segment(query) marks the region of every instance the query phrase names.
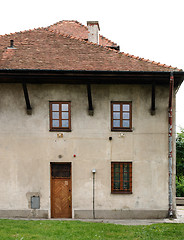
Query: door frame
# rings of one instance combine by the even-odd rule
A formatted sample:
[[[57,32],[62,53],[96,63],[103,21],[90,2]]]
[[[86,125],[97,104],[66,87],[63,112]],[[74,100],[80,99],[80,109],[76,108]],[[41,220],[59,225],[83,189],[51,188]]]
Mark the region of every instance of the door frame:
[[[51,169],[53,163],[54,164],[59,164],[57,165],[64,164],[70,164],[70,173],[71,189],[71,219],[73,215],[72,206],[72,200],[73,202],[72,197],[72,162],[50,162],[50,216],[52,219],[52,167]]]

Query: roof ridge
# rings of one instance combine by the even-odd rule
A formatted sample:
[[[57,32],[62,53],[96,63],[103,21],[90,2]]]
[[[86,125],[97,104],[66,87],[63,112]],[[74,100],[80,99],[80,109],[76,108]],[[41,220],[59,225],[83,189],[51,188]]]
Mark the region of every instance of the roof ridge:
[[[25,30],[20,31],[12,33],[11,33],[0,35],[0,37],[9,36],[10,36],[18,34],[30,32],[35,31],[46,29],[49,27],[39,27],[37,28],[36,28]]]
[[[83,25],[83,24],[76,20],[63,20],[59,21],[55,23],[48,26],[49,27],[56,25],[63,22],[73,22],[78,24],[83,27],[84,27],[88,30],[87,26]]]
[[[84,25],[76,20],[62,20],[60,21],[59,21],[53,24],[49,25],[45,27],[42,27],[32,28],[24,30],[11,33],[5,34],[0,35],[0,37],[7,36],[11,36],[17,34],[24,33],[32,31],[41,30],[46,29],[44,30],[48,30],[49,27],[56,25],[59,23],[66,22],[74,22],[86,28],[87,30],[87,26]]]
[[[171,65],[162,64],[159,62],[157,62],[153,60],[142,58],[138,56],[133,55],[128,53],[122,52],[118,52],[120,53],[131,58],[136,59],[140,61],[148,62],[156,65],[159,66],[172,69],[175,70],[183,71],[183,70],[176,67],[172,67]]]
[[[101,34],[98,35],[100,36],[106,40],[114,44],[114,45],[118,45],[118,44],[111,40],[106,37],[105,37]]]
[[[72,35],[67,34],[58,32],[54,30],[48,29],[48,31],[53,33],[57,36],[61,36],[66,37],[68,38],[77,40],[85,43],[94,45],[102,47],[104,46],[98,45],[100,44],[90,42],[85,40],[81,38],[75,37]]]
[[[94,45],[99,47],[102,48],[103,48],[109,51],[113,51],[117,53],[121,53],[120,52],[114,49],[109,48],[108,46],[104,46],[97,43],[92,43],[94,42],[87,41],[84,39],[77,37],[75,37],[75,36],[63,33],[61,33],[58,31],[53,30],[49,29],[49,26],[47,30],[48,31],[54,33],[57,35],[70,38],[71,39],[75,39],[90,45]],[[77,21],[74,22],[76,22],[87,28],[85,25],[83,25]],[[59,22],[66,21],[71,21],[69,20],[63,20]],[[107,39],[107,40],[112,42],[111,40]],[[73,19],[72,21],[74,21]],[[52,26],[51,24],[50,26]]]

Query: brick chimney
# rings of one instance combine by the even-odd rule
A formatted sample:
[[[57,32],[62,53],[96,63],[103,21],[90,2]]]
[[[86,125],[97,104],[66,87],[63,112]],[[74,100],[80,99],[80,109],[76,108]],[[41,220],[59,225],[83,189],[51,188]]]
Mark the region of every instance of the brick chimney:
[[[89,31],[88,36],[88,41],[92,42],[93,43],[97,43],[98,45],[99,41],[99,36],[98,32],[100,29],[98,21],[87,21],[88,31]]]

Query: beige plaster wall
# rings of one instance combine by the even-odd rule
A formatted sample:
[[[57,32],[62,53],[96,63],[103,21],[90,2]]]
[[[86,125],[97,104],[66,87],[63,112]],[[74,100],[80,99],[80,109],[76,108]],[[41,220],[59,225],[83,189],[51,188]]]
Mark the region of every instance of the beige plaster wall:
[[[17,84],[11,85],[1,83],[0,92],[1,98],[0,107],[0,210],[26,210],[30,209],[29,197],[31,193],[39,193],[41,200],[40,210],[47,210],[50,217],[50,162],[72,162],[72,202],[73,212],[79,210],[92,210],[92,169],[96,168],[95,185],[95,209],[107,211],[112,210],[168,210],[168,104],[169,88],[162,86],[156,86],[156,113],[153,117],[150,113],[151,101],[151,85],[92,85],[92,94],[94,109],[94,116],[88,116],[88,106],[86,85],[28,85],[28,90],[33,111],[32,115],[26,115],[25,101],[21,85]],[[49,101],[71,101],[71,117],[72,131],[64,133],[63,138],[57,138],[57,132],[49,132]],[[111,161],[131,161],[133,165],[133,194],[111,194]],[[125,132],[122,138],[119,132],[111,132],[110,119],[110,101],[132,101],[133,132]],[[111,136],[113,141],[108,141]]]

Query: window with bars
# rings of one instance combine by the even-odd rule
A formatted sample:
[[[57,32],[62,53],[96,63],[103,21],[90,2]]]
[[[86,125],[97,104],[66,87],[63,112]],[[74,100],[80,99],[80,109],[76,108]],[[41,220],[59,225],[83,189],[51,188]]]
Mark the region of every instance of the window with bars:
[[[51,174],[52,178],[70,178],[71,176],[71,163],[51,163]]]
[[[131,131],[132,129],[132,103],[130,102],[111,102],[111,130],[114,131]]]
[[[112,162],[111,165],[111,193],[132,193],[132,163],[130,162]]]
[[[50,130],[53,131],[71,131],[71,102],[50,102]]]

